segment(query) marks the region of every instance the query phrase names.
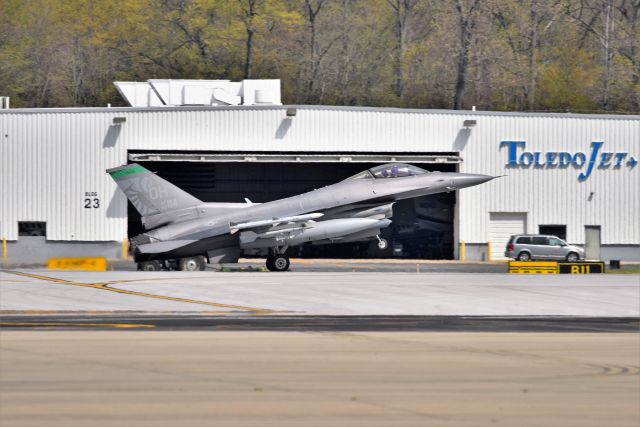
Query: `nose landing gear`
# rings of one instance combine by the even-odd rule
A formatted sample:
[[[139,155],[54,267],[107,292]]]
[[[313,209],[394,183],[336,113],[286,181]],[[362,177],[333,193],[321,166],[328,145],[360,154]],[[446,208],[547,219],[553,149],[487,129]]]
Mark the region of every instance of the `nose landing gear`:
[[[380,250],[384,250],[387,249],[388,245],[388,241],[385,239],[379,237],[381,236],[377,235],[376,236],[377,240],[378,238],[378,243],[377,245]]]

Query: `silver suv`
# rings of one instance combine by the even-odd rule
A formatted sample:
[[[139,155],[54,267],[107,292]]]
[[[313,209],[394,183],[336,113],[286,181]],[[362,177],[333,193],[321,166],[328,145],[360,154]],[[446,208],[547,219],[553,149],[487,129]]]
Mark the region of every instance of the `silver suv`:
[[[575,246],[569,245],[567,243],[555,236],[541,235],[512,235],[508,241],[505,253],[505,257],[516,259],[520,261],[527,261],[535,259],[542,260],[565,260],[571,262],[575,262],[584,259],[584,250]]]

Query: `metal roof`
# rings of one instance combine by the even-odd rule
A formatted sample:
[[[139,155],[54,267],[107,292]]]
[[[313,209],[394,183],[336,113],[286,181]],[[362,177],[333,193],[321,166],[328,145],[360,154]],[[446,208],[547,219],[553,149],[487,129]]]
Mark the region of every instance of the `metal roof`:
[[[101,113],[127,113],[173,111],[183,112],[194,111],[218,111],[241,110],[285,110],[290,109],[363,112],[383,112],[387,113],[432,114],[476,116],[498,116],[529,117],[569,118],[623,120],[640,120],[640,115],[630,114],[589,114],[567,113],[537,112],[476,111],[472,110],[420,109],[393,108],[387,107],[341,106],[317,105],[292,105],[216,106],[146,107],[142,108],[132,107],[79,107],[57,108],[22,108],[0,109],[0,114],[70,113]]]
[[[312,154],[306,153],[258,153],[260,152],[242,154],[234,153],[169,153],[157,152],[155,153],[128,153],[128,159],[133,162],[152,161],[197,162],[239,162],[270,163],[274,162],[283,163],[390,163],[394,162],[440,164],[457,164],[464,160],[458,155],[424,154],[399,153],[401,154],[366,153],[316,153]]]

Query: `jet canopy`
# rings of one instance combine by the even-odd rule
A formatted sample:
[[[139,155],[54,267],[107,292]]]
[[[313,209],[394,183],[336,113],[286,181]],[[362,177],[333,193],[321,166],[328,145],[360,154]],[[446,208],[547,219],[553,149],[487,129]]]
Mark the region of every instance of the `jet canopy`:
[[[347,179],[350,179],[348,180],[373,178],[378,179],[395,178],[413,176],[428,173],[426,170],[409,164],[399,163],[389,163],[366,170]]]

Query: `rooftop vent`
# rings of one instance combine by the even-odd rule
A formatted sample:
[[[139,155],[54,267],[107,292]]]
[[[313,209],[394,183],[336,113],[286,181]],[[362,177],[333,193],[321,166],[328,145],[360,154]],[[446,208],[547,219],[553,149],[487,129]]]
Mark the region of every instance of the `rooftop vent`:
[[[6,96],[1,96],[0,99],[0,109],[9,109],[10,107],[10,98]]]
[[[240,82],[232,82],[228,80],[184,80],[162,79],[151,79],[146,82],[113,82],[117,89],[124,99],[133,107],[189,106],[217,106],[240,105],[281,105],[280,79],[264,80],[244,80]]]

